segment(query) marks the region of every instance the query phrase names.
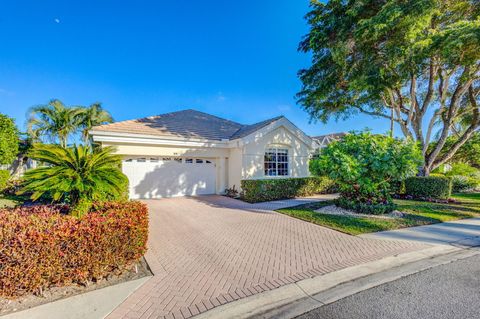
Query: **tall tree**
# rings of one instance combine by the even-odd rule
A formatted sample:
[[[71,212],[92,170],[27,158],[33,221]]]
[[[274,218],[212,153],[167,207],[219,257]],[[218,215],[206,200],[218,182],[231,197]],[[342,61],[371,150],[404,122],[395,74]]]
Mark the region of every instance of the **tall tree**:
[[[311,29],[300,45],[300,50],[312,53],[312,66],[299,72],[303,86],[298,95],[298,101],[313,118],[326,121],[332,117],[338,120],[347,118],[358,113],[363,113],[392,120],[399,125],[404,135],[415,139],[421,146],[425,164],[420,173],[426,175],[432,170],[451,159],[458,149],[468,141],[480,126],[479,94],[480,90],[480,0],[331,0],[324,4],[318,1],[311,1],[311,10],[306,17]],[[438,138],[433,148],[428,148],[435,134],[438,129]],[[446,142],[449,136],[455,136],[455,141],[446,148]]]
[[[81,123],[83,110],[81,107],[67,107],[59,99],[53,99],[47,104],[34,107],[31,109],[28,121],[28,132],[33,139],[41,141],[44,136],[52,142],[58,141],[61,146],[66,147],[69,135],[79,131]]]
[[[84,109],[80,117],[81,119],[80,123],[82,131],[82,138],[85,143],[92,142],[89,138],[89,134],[88,133],[90,129],[94,126],[113,122],[113,118],[109,112],[103,109],[100,103],[95,103]]]

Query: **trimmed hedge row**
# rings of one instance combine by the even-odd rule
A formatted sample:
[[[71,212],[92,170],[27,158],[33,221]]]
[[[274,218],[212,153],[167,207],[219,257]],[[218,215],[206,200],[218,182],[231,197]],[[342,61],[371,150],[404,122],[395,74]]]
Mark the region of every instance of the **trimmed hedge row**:
[[[94,205],[94,211],[79,219],[65,214],[68,210],[68,206],[49,206],[45,205],[19,208],[13,210],[1,209],[0,215],[0,295],[6,297],[15,297],[30,293],[37,293],[49,287],[73,284],[83,284],[103,278],[113,273],[119,274],[134,263],[145,253],[148,231],[148,211],[146,205],[139,202],[109,202]]]
[[[321,193],[331,193],[335,191],[335,186],[333,181],[327,177],[308,177],[304,178],[285,178],[271,179],[241,180],[242,196],[243,200],[252,203],[291,198],[309,196]]]
[[[412,196],[416,198],[432,198],[447,199],[450,197],[452,188],[452,179],[448,177],[440,176],[430,176],[422,177],[417,176],[405,179],[405,186],[406,194]]]
[[[7,183],[10,177],[10,174],[8,170],[0,170],[0,191],[2,191],[7,187]]]

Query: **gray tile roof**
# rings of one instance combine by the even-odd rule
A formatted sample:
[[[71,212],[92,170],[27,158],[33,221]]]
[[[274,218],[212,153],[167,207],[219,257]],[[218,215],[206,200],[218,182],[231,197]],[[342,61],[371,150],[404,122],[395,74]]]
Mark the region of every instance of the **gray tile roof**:
[[[236,139],[244,137],[278,120],[282,118],[284,116],[280,116],[273,118],[260,122],[250,125],[245,125],[241,128],[234,134],[229,138],[232,139]]]
[[[338,133],[333,133],[325,135],[317,136],[313,136],[312,139],[313,139],[322,147],[327,145],[334,141],[340,140],[341,138],[347,134],[348,133],[342,132]]]
[[[91,131],[103,131],[161,136],[170,137],[179,137],[212,140],[222,140],[226,139],[230,140],[244,137],[252,133],[281,118],[277,117],[251,125],[245,125],[221,118],[205,113],[198,111],[189,109],[140,119],[124,121],[93,127]]]

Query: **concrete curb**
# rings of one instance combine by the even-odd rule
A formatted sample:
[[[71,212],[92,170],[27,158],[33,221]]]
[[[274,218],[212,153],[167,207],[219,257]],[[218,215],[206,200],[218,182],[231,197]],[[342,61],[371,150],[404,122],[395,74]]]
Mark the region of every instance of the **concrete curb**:
[[[367,289],[430,268],[453,261],[469,257],[480,253],[479,249],[467,249],[446,245],[439,245],[419,251],[406,253],[351,267],[320,276],[307,279],[229,303],[196,316],[195,319],[214,318],[292,318],[326,304]]]
[[[41,305],[25,310],[0,316],[1,319],[95,319],[104,318],[123,302],[126,298],[152,277],[148,276],[142,278],[99,289],[55,301]]]

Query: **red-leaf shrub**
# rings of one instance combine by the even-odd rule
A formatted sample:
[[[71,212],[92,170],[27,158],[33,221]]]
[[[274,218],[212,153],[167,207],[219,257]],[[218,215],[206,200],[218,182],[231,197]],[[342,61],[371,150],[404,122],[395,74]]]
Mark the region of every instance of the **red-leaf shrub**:
[[[12,210],[4,209],[0,210],[0,296],[13,297],[29,293],[36,293],[50,287],[72,284],[83,284],[103,278],[111,274],[120,273],[135,262],[145,253],[148,233],[148,211],[146,205],[139,202],[109,202],[94,205],[94,210],[79,219],[65,214],[69,208],[65,206],[36,206],[19,208]]]

